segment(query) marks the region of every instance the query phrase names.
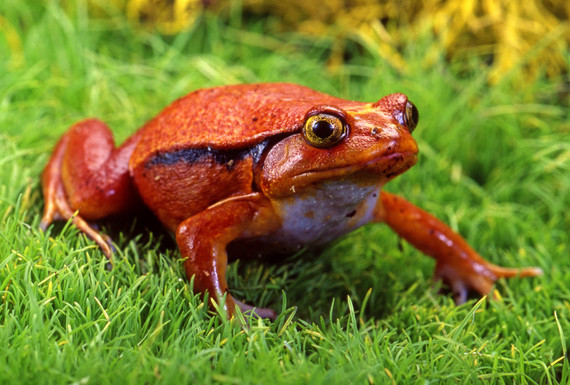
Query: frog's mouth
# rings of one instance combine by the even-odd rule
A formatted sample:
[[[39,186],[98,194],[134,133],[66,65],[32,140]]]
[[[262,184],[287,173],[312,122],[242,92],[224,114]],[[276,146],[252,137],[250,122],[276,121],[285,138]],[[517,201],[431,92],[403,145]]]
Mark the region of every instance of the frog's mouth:
[[[398,152],[381,157],[379,160],[373,160],[365,164],[365,169],[372,172],[377,175],[383,175],[386,181],[390,180],[406,171],[414,165],[417,161],[417,153],[408,152],[400,153]]]
[[[322,181],[337,179],[350,179],[359,184],[383,184],[406,171],[414,165],[417,161],[417,152],[397,152],[389,154],[355,165],[344,166],[321,170],[310,170],[293,177],[293,184],[297,186],[316,184]]]

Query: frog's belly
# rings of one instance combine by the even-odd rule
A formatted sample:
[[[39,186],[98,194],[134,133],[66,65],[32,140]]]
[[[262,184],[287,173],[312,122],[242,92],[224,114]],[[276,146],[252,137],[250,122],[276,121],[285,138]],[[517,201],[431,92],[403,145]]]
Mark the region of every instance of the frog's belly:
[[[279,230],[270,235],[242,241],[239,254],[249,253],[255,256],[263,256],[275,254],[289,254],[297,251],[305,247],[318,247],[330,242],[355,229],[373,220],[374,216],[374,210],[380,195],[380,186],[372,186],[362,187],[352,184],[335,182],[330,183],[303,194],[295,194],[291,197],[274,202],[274,208],[281,220],[282,225]]]

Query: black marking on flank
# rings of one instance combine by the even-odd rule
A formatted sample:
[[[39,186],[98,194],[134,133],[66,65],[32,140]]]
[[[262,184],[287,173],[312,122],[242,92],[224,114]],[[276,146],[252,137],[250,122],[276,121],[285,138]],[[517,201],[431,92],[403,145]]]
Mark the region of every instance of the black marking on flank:
[[[219,164],[225,164],[230,170],[237,162],[251,156],[255,165],[260,160],[264,151],[268,143],[268,139],[252,147],[244,149],[235,149],[225,150],[213,149],[209,147],[203,148],[192,148],[184,149],[168,152],[158,153],[147,162],[145,166],[148,168],[158,165],[171,165],[183,161],[187,163],[193,163],[198,162],[207,157],[211,157]]]
[[[356,210],[354,210],[346,214],[347,219],[348,218],[352,218],[356,213]]]

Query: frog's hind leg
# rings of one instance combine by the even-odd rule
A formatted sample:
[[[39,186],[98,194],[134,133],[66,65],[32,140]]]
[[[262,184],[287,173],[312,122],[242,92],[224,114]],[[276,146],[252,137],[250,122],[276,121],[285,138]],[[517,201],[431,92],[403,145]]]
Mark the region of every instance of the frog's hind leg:
[[[113,251],[109,238],[101,234],[89,225],[85,220],[95,220],[128,209],[136,200],[134,190],[128,172],[128,160],[136,142],[136,136],[115,150],[111,132],[104,123],[93,119],[80,122],[72,127],[60,140],[42,174],[42,188],[45,201],[44,211],[40,226],[44,230],[55,220],[69,220],[98,244],[109,260]]]

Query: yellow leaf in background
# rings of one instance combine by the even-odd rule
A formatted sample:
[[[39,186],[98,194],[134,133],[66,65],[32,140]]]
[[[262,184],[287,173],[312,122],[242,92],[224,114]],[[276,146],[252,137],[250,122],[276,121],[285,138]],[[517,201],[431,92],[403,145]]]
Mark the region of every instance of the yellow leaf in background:
[[[232,0],[89,0],[98,10],[105,9],[105,3],[124,12],[131,21],[141,25],[151,26],[163,33],[175,34],[191,26],[199,15],[206,10],[219,13],[222,18],[227,17],[232,7],[241,6],[244,17],[272,17],[276,22],[271,24],[275,31],[293,31],[310,36],[326,36],[333,39],[330,62],[332,66],[342,64],[345,42],[349,39],[359,42],[381,57],[390,65],[402,71],[406,71],[406,63],[399,49],[409,40],[419,38],[428,31],[434,36],[433,48],[428,48],[429,55],[421,63],[428,66],[433,62],[437,52],[443,52],[448,59],[461,60],[470,55],[478,55],[490,63],[489,82],[495,83],[517,71],[524,77],[529,80],[542,73],[553,76],[568,72],[565,56],[570,44],[570,0],[535,0],[521,1],[499,0],[425,0],[421,1],[403,0],[354,0],[349,2],[341,0],[331,0],[320,2],[301,0],[243,0],[239,2]]]
[[[22,43],[19,35],[12,24],[9,23],[8,20],[0,16],[0,38],[3,36],[6,41],[10,51],[9,53],[11,61],[11,65],[15,67],[21,66],[24,62],[24,58],[22,50]]]

